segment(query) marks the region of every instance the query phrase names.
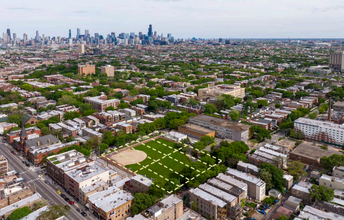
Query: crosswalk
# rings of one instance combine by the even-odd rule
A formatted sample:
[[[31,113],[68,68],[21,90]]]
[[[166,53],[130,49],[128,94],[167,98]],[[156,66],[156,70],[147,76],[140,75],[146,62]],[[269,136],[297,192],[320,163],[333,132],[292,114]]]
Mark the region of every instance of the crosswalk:
[[[30,183],[40,179],[39,177],[28,181],[26,182],[29,183]]]

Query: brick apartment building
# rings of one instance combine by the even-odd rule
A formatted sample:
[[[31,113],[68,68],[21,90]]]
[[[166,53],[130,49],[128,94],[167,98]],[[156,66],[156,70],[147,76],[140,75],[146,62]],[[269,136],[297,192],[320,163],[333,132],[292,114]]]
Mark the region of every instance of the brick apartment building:
[[[78,65],[78,74],[87,76],[88,75],[96,74],[95,73],[95,65],[85,64],[87,65]]]
[[[21,130],[17,130],[15,131],[11,131],[6,134],[6,139],[9,144],[13,144],[15,140],[18,142],[20,142],[20,138]],[[41,136],[41,130],[39,128],[35,127],[28,127],[30,128],[25,128],[26,135],[30,137],[28,138],[31,139],[31,137],[37,137]]]

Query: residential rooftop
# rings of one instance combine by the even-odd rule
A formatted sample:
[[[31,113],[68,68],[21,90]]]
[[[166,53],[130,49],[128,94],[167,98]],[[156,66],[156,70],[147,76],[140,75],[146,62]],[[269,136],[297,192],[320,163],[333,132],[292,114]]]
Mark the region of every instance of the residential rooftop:
[[[80,183],[93,177],[105,172],[109,172],[109,171],[96,163],[88,163],[88,165],[75,169],[66,172],[66,175],[70,176],[73,180]]]
[[[14,210],[24,206],[29,203],[33,202],[42,198],[42,196],[38,193],[37,193],[30,196],[12,204],[0,209],[0,216],[4,216],[5,214],[10,212]]]
[[[220,199],[202,190],[198,188],[194,189],[191,189],[190,192],[213,204],[217,206],[222,208],[226,206],[227,204],[227,203]]]
[[[107,213],[113,210],[134,199],[134,197],[131,193],[121,190],[110,195],[98,198],[98,200],[93,202],[94,205],[100,209]]]
[[[229,168],[227,168],[226,174],[228,175],[232,175],[238,178],[247,181],[245,182],[249,182],[258,186],[265,184],[265,182],[259,178],[255,177],[243,172],[239,171],[235,169]]]
[[[139,174],[140,175],[137,175],[131,178],[132,179],[137,181],[141,183],[142,184],[146,185],[146,186],[150,187],[152,183],[152,180],[144,176]]]
[[[237,199],[238,198],[228,193],[217,188],[206,183],[203,184],[199,185],[199,188],[221,199],[229,204]]]

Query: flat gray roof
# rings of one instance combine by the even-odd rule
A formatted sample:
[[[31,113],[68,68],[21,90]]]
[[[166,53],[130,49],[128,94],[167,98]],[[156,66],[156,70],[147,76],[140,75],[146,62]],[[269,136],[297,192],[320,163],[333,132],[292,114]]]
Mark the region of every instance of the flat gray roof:
[[[199,185],[199,188],[219,198],[228,203],[230,203],[234,201],[237,197],[234,196],[228,193],[217,188],[206,183]]]
[[[242,131],[240,132],[246,131],[251,127],[250,125],[242,124],[243,123],[232,122],[228,120],[218,118],[206,115],[199,115],[189,118],[192,120],[196,120],[201,121],[208,124],[212,124],[212,125],[226,128],[237,131]]]
[[[202,190],[198,188],[194,189],[191,189],[189,192],[196,195],[213,204],[217,206],[222,208],[226,206],[227,203],[220,199]]]

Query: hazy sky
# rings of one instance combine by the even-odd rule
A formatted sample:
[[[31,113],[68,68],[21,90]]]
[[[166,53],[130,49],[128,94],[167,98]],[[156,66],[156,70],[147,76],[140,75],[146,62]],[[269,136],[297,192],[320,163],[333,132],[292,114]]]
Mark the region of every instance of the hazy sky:
[[[344,38],[344,0],[97,0],[60,0],[56,1],[48,0],[0,0],[0,33],[5,32],[8,27],[21,38],[24,32],[33,38],[37,29],[42,34],[53,36],[68,36],[68,30],[72,28],[72,36],[76,36],[76,28],[80,28],[83,34],[85,29],[89,29],[91,34],[98,33],[105,35],[111,32],[118,34],[122,32],[140,32],[147,33],[148,25],[153,24],[153,30],[165,36],[170,33],[177,38],[199,37],[204,38],[289,38],[309,37],[330,38]]]

